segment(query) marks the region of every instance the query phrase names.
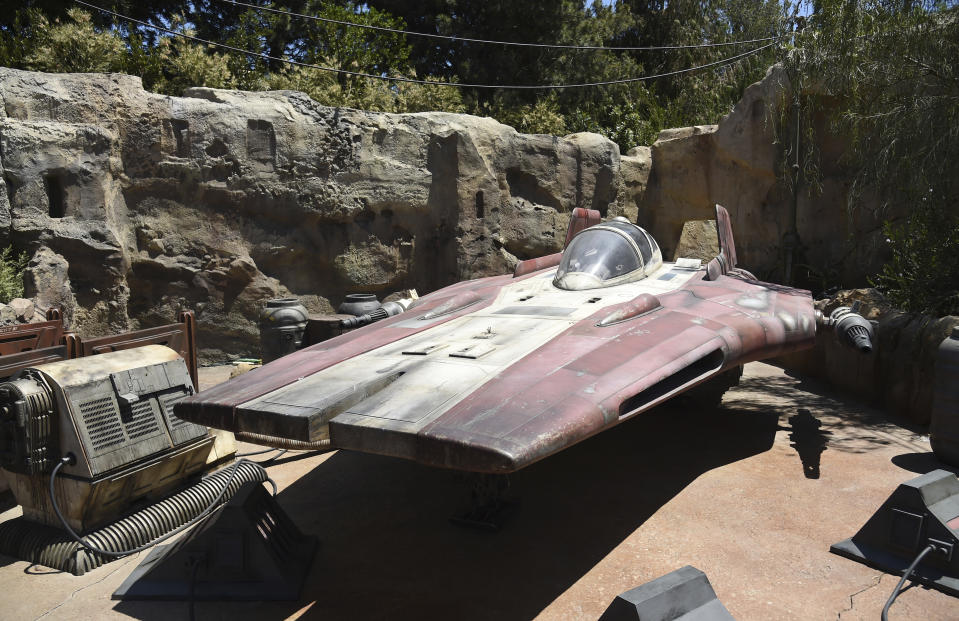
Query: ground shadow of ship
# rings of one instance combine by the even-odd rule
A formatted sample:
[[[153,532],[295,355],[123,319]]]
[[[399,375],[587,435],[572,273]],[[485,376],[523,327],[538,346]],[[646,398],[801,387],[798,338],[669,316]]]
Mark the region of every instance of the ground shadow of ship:
[[[799,408],[798,413],[792,416],[788,420],[790,427],[786,428],[790,431],[789,437],[791,446],[795,449],[801,460],[805,477],[811,479],[820,479],[820,469],[821,455],[826,449],[831,432],[822,429],[823,423],[813,415],[809,409]]]
[[[511,494],[519,498],[522,506],[501,532],[492,534],[449,525],[448,518],[464,504],[469,492],[451,473],[392,458],[339,451],[279,494],[279,502],[303,531],[318,536],[321,543],[299,603],[197,603],[196,618],[284,618],[309,605],[302,618],[345,619],[433,619],[531,619],[588,571],[668,501],[704,472],[770,450],[779,424],[775,413],[724,409],[694,412],[676,406],[657,409],[530,467],[511,477]],[[169,618],[187,605],[173,602],[121,602],[115,610],[142,619]]]

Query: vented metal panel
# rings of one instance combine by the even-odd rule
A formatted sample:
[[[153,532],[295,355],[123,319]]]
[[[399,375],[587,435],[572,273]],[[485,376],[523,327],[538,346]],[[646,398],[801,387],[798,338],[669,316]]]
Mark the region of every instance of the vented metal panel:
[[[207,434],[207,428],[184,420],[174,415],[174,405],[190,393],[185,390],[178,390],[160,394],[158,398],[169,425],[174,444],[177,445],[194,440]]]
[[[160,424],[153,406],[152,399],[146,399],[134,403],[124,411],[125,430],[130,440],[136,440],[149,435],[154,434],[160,431]]]
[[[88,384],[68,387],[64,392],[73,409],[81,413],[76,420],[78,435],[88,462],[90,475],[96,475],[133,462],[173,446],[170,435],[160,417],[159,403],[146,395],[129,404],[117,396],[109,379],[97,379]]]
[[[188,394],[184,392],[178,392],[174,393],[161,394],[159,398],[165,414],[170,422],[171,431],[192,423],[190,423],[176,416],[173,412],[173,406]]]
[[[180,359],[154,364],[146,364],[122,370],[111,368],[111,372],[97,373],[95,356],[83,371],[89,374],[90,380],[63,387],[64,396],[78,415],[75,422],[78,435],[89,464],[89,475],[95,476],[205,436],[207,429],[172,416],[173,403],[192,392],[192,382],[184,362]]]
[[[106,448],[123,443],[125,439],[123,428],[120,423],[119,413],[112,395],[88,400],[80,404],[79,408],[84,426],[94,451],[99,452]]]

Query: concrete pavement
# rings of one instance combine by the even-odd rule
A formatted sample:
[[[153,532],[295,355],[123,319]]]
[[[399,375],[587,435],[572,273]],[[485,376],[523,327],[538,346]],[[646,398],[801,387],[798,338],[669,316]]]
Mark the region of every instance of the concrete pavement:
[[[278,500],[300,528],[321,540],[301,601],[285,603],[197,603],[196,619],[596,619],[617,594],[690,563],[706,572],[721,601],[737,619],[876,619],[897,578],[829,553],[829,545],[853,534],[900,483],[941,465],[932,459],[927,437],[874,410],[836,395],[820,383],[791,377],[775,366],[748,364],[741,387],[729,392],[718,410],[694,411],[676,405],[657,409],[511,476],[510,495],[521,501],[517,512],[501,532],[493,534],[452,527],[447,518],[467,504],[469,489],[460,475],[380,456],[338,452],[321,455],[286,454],[268,469],[281,488]],[[78,578],[0,556],[0,616],[4,619],[136,618],[146,620],[188,618],[188,605],[181,602],[113,602],[110,595],[144,556],[114,562]],[[959,600],[919,586],[904,591],[891,611],[890,619],[959,620]],[[225,379],[228,368],[201,369],[201,387]],[[15,509],[2,513],[1,520],[18,515]]]

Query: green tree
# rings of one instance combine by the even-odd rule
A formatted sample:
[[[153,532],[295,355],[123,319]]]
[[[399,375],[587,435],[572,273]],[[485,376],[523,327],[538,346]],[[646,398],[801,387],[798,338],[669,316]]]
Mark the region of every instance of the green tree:
[[[902,309],[959,315],[959,207],[959,169],[959,14],[955,2],[908,0],[817,0],[810,26],[799,39],[800,50],[790,58],[804,80],[816,85],[833,112],[834,130],[848,136],[847,164],[856,172],[848,197],[849,209],[877,209],[880,215],[906,212],[907,217],[887,223],[890,259],[875,281]]]
[[[96,72],[121,71],[125,68],[127,54],[123,41],[111,31],[95,27],[89,14],[75,8],[67,11],[67,18],[60,22],[49,23],[44,17],[37,18],[33,23],[33,39],[22,59],[23,64],[27,69],[52,72]]]

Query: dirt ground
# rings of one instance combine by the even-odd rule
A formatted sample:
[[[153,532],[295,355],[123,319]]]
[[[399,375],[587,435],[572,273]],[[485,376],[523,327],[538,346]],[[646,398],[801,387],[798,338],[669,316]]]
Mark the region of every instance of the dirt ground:
[[[829,545],[852,535],[900,483],[942,466],[932,458],[927,437],[876,410],[842,398],[819,383],[790,376],[776,366],[749,364],[740,387],[728,393],[721,407],[707,412],[664,406],[513,475],[509,495],[519,501],[517,512],[498,534],[453,527],[447,519],[466,506],[470,489],[461,476],[395,459],[355,453],[286,454],[268,466],[280,489],[278,501],[302,530],[321,541],[299,602],[274,603],[200,602],[195,605],[196,619],[596,619],[618,594],[688,564],[704,571],[724,604],[736,619],[876,619],[898,578],[829,553]],[[0,616],[4,619],[188,619],[189,605],[182,602],[116,602],[110,596],[146,554],[140,554],[75,577],[0,555]],[[959,620],[959,599],[915,585],[905,590],[891,610],[892,620]],[[216,366],[201,371],[201,388],[225,379],[230,369]],[[0,519],[16,517],[19,509],[8,509]]]

